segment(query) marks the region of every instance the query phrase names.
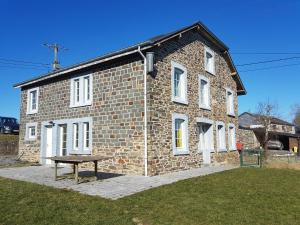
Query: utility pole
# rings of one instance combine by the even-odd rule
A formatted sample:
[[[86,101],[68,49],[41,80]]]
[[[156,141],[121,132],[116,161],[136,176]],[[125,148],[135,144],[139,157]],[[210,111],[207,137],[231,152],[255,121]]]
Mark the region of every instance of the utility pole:
[[[54,60],[52,64],[52,66],[53,70],[57,70],[60,69],[60,64],[58,60],[58,51],[61,50],[69,50],[67,49],[62,46],[58,45],[57,43],[53,44],[45,44],[43,45],[53,50],[54,52]]]

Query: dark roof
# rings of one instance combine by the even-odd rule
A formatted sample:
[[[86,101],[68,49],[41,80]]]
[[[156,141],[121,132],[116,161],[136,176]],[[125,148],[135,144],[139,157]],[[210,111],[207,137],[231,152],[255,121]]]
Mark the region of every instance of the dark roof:
[[[261,117],[261,115],[254,113],[245,112],[239,115],[239,126],[244,127],[246,127],[252,125],[259,125],[259,117]],[[288,122],[278,118],[274,117],[271,118],[271,123],[274,124],[282,125],[295,126],[294,124]]]
[[[193,24],[182,28],[173,32],[168,33],[161,35],[156,36],[145,41],[131,46],[123,49],[100,56],[93,59],[89,60],[76,64],[36,77],[32,79],[21,82],[14,85],[15,88],[24,87],[30,85],[34,83],[48,79],[77,70],[84,68],[107,61],[120,57],[124,54],[132,54],[137,52],[137,48],[140,47],[142,51],[148,49],[168,40],[180,34],[196,28],[203,35],[208,39],[222,51],[226,60],[230,67],[233,72],[233,77],[237,84],[238,94],[241,95],[246,94],[246,90],[242,82],[235,66],[229,53],[229,48],[208,29],[202,22],[197,22]]]

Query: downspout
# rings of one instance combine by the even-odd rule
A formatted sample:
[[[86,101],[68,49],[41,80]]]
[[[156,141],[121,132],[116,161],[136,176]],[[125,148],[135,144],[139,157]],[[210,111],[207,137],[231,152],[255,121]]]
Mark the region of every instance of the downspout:
[[[146,57],[141,51],[140,46],[138,46],[138,51],[141,56],[142,56],[144,63],[144,68],[143,72],[144,78],[144,172],[145,176],[148,176],[148,153],[147,136],[147,127],[148,129],[147,122],[147,61]]]

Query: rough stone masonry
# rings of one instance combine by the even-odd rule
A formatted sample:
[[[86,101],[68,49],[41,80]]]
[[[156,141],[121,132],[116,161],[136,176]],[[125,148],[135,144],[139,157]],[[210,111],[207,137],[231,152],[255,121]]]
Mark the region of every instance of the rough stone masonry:
[[[196,30],[190,30],[181,36],[169,40],[154,48],[155,58],[155,73],[147,76],[148,126],[148,171],[149,175],[163,174],[173,171],[185,170],[202,166],[202,154],[198,152],[199,140],[196,118],[204,117],[214,121],[222,121],[226,125],[231,123],[238,127],[237,120],[238,109],[237,98],[237,85],[231,74],[231,70],[223,55],[214,44],[208,41]],[[72,72],[67,75],[37,83],[31,86],[22,87],[21,98],[20,133],[19,152],[24,160],[35,162],[40,161],[41,141],[41,122],[46,121],[86,117],[91,117],[93,121],[92,134],[92,154],[113,157],[99,166],[99,171],[132,174],[144,174],[144,146],[143,135],[144,125],[143,121],[144,117],[143,82],[143,62],[141,57],[138,53],[123,57],[98,65],[93,66],[84,71],[93,74],[93,105],[73,108],[70,107],[70,79],[78,72]],[[180,113],[188,116],[188,134],[189,154],[183,155],[174,155],[172,149],[172,113]],[[187,68],[187,76],[188,104],[180,104],[171,101],[171,61],[176,61]],[[204,110],[199,107],[199,91],[198,78],[199,74],[207,77],[210,82],[210,90],[211,110]],[[37,113],[30,115],[26,114],[27,104],[27,90],[34,87],[39,87],[39,104]],[[214,124],[214,151],[212,155],[213,163],[237,158],[238,152],[229,150],[228,141],[226,141],[227,152],[217,153],[216,128]],[[204,46],[210,47],[215,52],[215,75],[206,72],[204,68]],[[234,116],[227,115],[225,87],[234,90]],[[37,139],[33,141],[25,140],[26,123],[37,122]],[[228,139],[226,129],[226,140]]]

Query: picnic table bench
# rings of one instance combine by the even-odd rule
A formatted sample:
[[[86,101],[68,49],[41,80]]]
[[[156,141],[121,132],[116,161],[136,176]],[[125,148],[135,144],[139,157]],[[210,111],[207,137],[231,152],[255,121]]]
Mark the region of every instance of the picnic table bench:
[[[98,161],[102,161],[110,159],[110,157],[96,156],[90,156],[74,155],[70,155],[68,156],[60,156],[50,157],[46,158],[49,159],[55,162],[55,180],[57,180],[57,173],[58,163],[74,164],[73,165],[73,172],[75,179],[77,185],[78,183],[79,179],[78,172],[79,174],[78,167],[79,163],[94,162],[94,172],[96,177],[97,177],[98,163]]]

